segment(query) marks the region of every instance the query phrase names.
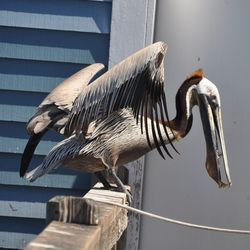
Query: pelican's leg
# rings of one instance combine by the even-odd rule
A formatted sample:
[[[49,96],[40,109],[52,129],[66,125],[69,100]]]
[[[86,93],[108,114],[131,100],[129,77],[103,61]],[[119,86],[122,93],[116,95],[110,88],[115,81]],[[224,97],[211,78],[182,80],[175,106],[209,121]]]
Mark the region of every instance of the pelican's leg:
[[[105,151],[104,151],[102,156],[100,157],[103,163],[106,168],[106,170],[111,178],[112,178],[114,182],[117,186],[118,191],[123,192],[126,194],[127,198],[127,200],[130,206],[132,203],[132,197],[131,193],[127,189],[123,183],[117,175],[115,171],[115,168],[110,166],[115,166],[116,161],[113,159],[112,158],[112,154],[107,150]]]
[[[106,175],[101,172],[103,171],[97,171],[99,172],[95,172],[95,175],[102,184],[103,184],[104,188],[104,189],[111,190],[113,188],[108,181],[105,176]]]
[[[108,170],[107,170],[110,175],[114,181],[117,186],[118,190],[118,191],[123,192],[126,194],[129,205],[133,204],[132,203],[132,199],[133,199],[131,194],[130,192],[125,186],[117,175],[114,168],[108,168]]]

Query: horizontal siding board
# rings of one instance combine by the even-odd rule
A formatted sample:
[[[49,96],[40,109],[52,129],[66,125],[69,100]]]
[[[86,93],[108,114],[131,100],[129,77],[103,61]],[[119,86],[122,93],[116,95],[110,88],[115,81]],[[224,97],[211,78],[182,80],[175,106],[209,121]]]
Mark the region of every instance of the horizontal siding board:
[[[4,137],[24,139],[27,141],[30,136],[29,135],[26,131],[26,123],[16,122],[8,122],[0,121],[0,127],[1,135],[5,136]],[[64,136],[59,134],[54,131],[49,131],[42,137],[43,141],[47,141],[56,142],[60,141],[64,139]]]
[[[1,171],[7,171],[18,172],[21,159],[21,154],[7,153],[0,153],[0,161]],[[44,157],[45,156],[40,156],[34,155],[31,164],[31,168],[32,166],[34,167],[40,164]]]
[[[7,27],[0,26],[0,41],[2,42],[14,44],[20,44],[33,45],[42,46],[67,48],[81,48],[88,47],[89,43],[99,39],[104,40],[102,39],[109,36],[105,35],[86,33],[80,33],[60,31],[51,31],[47,30],[29,29],[25,28]]]
[[[20,138],[28,140],[29,135],[28,134],[26,131],[26,123],[14,122],[8,122],[0,121],[0,127],[1,135],[8,138],[8,137],[13,138]],[[0,153],[0,165],[1,163],[1,157],[3,157]],[[43,139],[46,141],[46,140],[44,137]],[[9,157],[11,157],[10,154]],[[55,132],[54,134],[56,134]],[[55,141],[54,139],[53,141]],[[4,163],[3,161],[2,163]]]
[[[82,32],[101,33],[108,34],[109,30],[105,27],[98,27],[98,26],[91,17],[68,17],[44,14],[21,13],[10,11],[0,11],[0,21],[1,19],[0,25],[3,26],[17,27],[32,28],[42,29],[55,30],[69,31]]]
[[[15,217],[0,217],[0,247],[4,248],[17,249],[24,249],[25,245],[36,236],[36,234],[40,233],[43,229],[45,226],[45,220],[43,219],[35,219]]]
[[[52,31],[21,28],[5,27],[0,27],[0,56],[14,58],[16,53],[16,58],[27,59],[51,61],[63,61],[73,63],[83,63],[88,64],[93,63],[93,59],[98,62],[107,63],[108,50],[109,46],[109,35],[103,35],[87,33],[64,32],[60,31]],[[19,47],[23,49],[23,53],[18,53],[14,50],[19,48]],[[13,50],[10,54],[9,49]],[[1,50],[6,50],[5,53]],[[79,53],[79,56],[75,55]],[[27,48],[30,47],[30,50]]]
[[[25,246],[36,237],[36,234],[28,234],[12,232],[0,232],[0,247],[4,248],[15,249],[24,249]]]
[[[63,77],[65,78],[71,75],[81,69],[87,66],[88,65],[82,64],[77,64],[65,63],[43,61],[25,60],[18,59],[12,58],[1,58],[0,56],[0,73],[7,74],[12,74],[32,76],[56,77]]]
[[[112,4],[112,0],[0,0],[0,7],[0,132],[0,248],[21,249],[39,233],[45,225],[46,201],[56,195],[73,195],[82,196],[91,186],[90,174],[82,173],[61,167],[31,183],[25,179],[19,177],[19,168],[21,157],[29,136],[25,130],[26,123],[35,111],[36,107],[46,95],[50,91],[66,78],[90,64],[97,62],[108,64],[109,45]],[[50,131],[40,143],[31,162],[30,169],[40,164],[43,158],[61,137]]]
[[[14,91],[6,90],[0,90],[0,104],[7,105],[11,106],[15,106],[33,107],[33,108],[39,105],[41,102],[47,95],[46,93],[36,92],[31,92],[33,93],[27,92]]]
[[[90,185],[90,175],[88,174],[80,174],[70,175],[63,175],[54,173],[52,174],[48,174],[31,183],[25,179],[19,177],[19,173],[15,172],[1,171],[0,174],[0,184],[3,185],[15,185],[26,186],[45,187],[56,188],[73,189],[71,188],[78,189],[85,189],[85,190],[89,189]]]
[[[0,201],[0,216],[15,217],[35,218],[41,219],[45,219],[46,217],[46,203],[32,202],[28,202],[10,201]]]
[[[27,60],[51,61],[58,62],[76,63],[83,64],[92,64],[96,62],[106,63],[106,59],[100,55],[96,55],[97,59],[96,61],[93,54],[87,48],[86,50],[76,49],[55,48],[51,47],[29,45],[17,44],[4,43],[0,43],[0,57],[7,58],[11,58]]]
[[[27,141],[27,139],[25,139],[6,137],[0,136],[0,152],[3,153],[13,153],[22,154],[26,145]],[[35,152],[36,155],[46,155],[51,148],[56,144],[56,142],[48,141],[41,141],[38,146]]]
[[[24,106],[12,105],[0,104],[0,120],[2,121],[6,121],[23,122],[27,122],[32,115],[35,111],[36,107],[30,106]]]
[[[4,231],[11,232],[9,233],[14,232],[19,233],[19,232],[36,234],[42,231],[45,225],[45,220],[43,219],[38,219],[32,218],[34,219],[29,218],[13,217],[0,217],[0,232]]]
[[[13,249],[9,248],[4,248],[0,247],[0,250],[18,250],[20,249],[11,248]]]
[[[0,155],[1,172],[7,171],[12,172],[17,175],[15,172],[19,171],[19,166],[21,158],[21,154],[24,152],[20,150],[20,153],[6,152],[8,153],[1,152]],[[83,180],[84,182],[86,181],[84,176],[86,175],[89,176],[89,175],[85,173],[81,173],[78,171],[71,170],[70,168],[64,167],[59,167],[55,172],[61,175],[69,175],[73,176],[77,175],[80,179],[78,180]],[[32,161],[31,166],[32,167],[38,166],[42,161],[44,157],[44,155],[41,155],[35,154],[33,157]],[[26,140],[25,140],[26,142],[28,141]],[[64,187],[62,186],[61,186],[62,188]]]
[[[0,162],[1,170],[2,172],[13,173],[13,176],[15,176],[19,178],[19,169],[21,158],[21,154],[5,153],[0,153]],[[90,182],[87,181],[87,178],[90,177],[90,174],[73,170],[69,168],[65,167],[59,167],[54,173],[61,176],[62,175],[77,176],[76,181],[83,182],[83,183],[79,185],[77,184],[79,187],[84,188],[84,189],[89,188]],[[37,166],[43,161],[44,157],[45,156],[40,156],[34,155],[31,163],[29,169],[32,169]],[[2,195],[3,189],[0,188],[0,197],[4,197]],[[26,185],[25,188],[31,186],[29,187],[33,187],[30,185]],[[36,192],[35,188],[32,192]],[[61,189],[64,186],[60,186]]]
[[[40,92],[47,93],[49,92],[65,79],[66,78],[58,77],[34,76],[25,75],[5,74],[1,74],[0,72],[0,89],[5,90],[25,91],[28,92]]]
[[[6,0],[1,0],[0,5],[0,25],[4,26],[21,27],[55,30],[64,30],[80,32],[88,32],[109,34],[110,30],[111,8],[111,3],[107,2],[86,1],[52,0],[54,1],[44,0],[36,1],[36,4],[31,0],[14,0],[10,1]]]
[[[88,189],[86,189],[86,191],[82,189],[72,189],[43,187],[29,186],[7,185],[2,185],[4,184],[0,185],[0,203],[1,205],[1,201],[8,201],[28,202],[32,202],[45,203],[52,198],[58,195],[71,195],[75,196],[82,197]]]

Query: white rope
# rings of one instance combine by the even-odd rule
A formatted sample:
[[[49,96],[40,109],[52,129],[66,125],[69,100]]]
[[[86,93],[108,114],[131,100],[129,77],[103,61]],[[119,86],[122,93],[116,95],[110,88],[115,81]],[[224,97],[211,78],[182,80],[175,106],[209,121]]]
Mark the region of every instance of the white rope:
[[[182,221],[176,220],[169,218],[161,216],[151,213],[125,205],[112,202],[105,201],[91,198],[94,201],[104,203],[126,209],[133,212],[153,218],[170,223],[176,224],[191,228],[195,228],[203,230],[213,231],[220,232],[228,233],[241,234],[250,234],[250,230],[243,230],[235,229],[221,228],[208,226],[190,223]]]

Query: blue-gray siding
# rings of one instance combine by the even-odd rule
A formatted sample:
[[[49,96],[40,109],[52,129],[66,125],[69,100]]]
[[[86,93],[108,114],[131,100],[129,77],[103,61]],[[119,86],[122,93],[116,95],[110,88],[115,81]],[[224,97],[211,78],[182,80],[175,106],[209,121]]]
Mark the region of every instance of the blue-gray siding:
[[[64,168],[58,170],[31,184],[19,177],[19,162],[28,138],[25,128],[26,123],[36,107],[51,89],[68,76],[80,69],[92,63],[97,62],[108,64],[112,0],[107,0],[0,0],[0,7],[0,249],[21,249],[41,231],[45,225],[45,204],[47,200],[56,195],[82,195],[90,186],[90,176],[86,174],[80,174]],[[61,137],[51,131],[43,140],[36,151],[32,164],[32,168],[39,164],[48,151]]]

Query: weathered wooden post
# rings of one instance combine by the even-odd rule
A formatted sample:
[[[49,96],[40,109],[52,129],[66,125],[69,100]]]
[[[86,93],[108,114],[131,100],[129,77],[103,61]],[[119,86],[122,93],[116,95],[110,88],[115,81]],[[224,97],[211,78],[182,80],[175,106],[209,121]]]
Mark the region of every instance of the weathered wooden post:
[[[126,200],[126,195],[122,193],[100,189],[100,184],[98,184],[82,198],[78,197],[65,197],[61,196],[53,198],[48,202],[47,213],[47,221],[49,224],[40,235],[26,247],[26,250],[46,249],[50,248],[66,250],[89,250],[96,249],[100,250],[117,249],[123,249],[121,248],[117,248],[117,243],[127,226],[128,222],[127,211],[121,208],[103,203],[106,201],[121,204],[125,204]],[[104,202],[98,202],[93,200],[98,200]]]

